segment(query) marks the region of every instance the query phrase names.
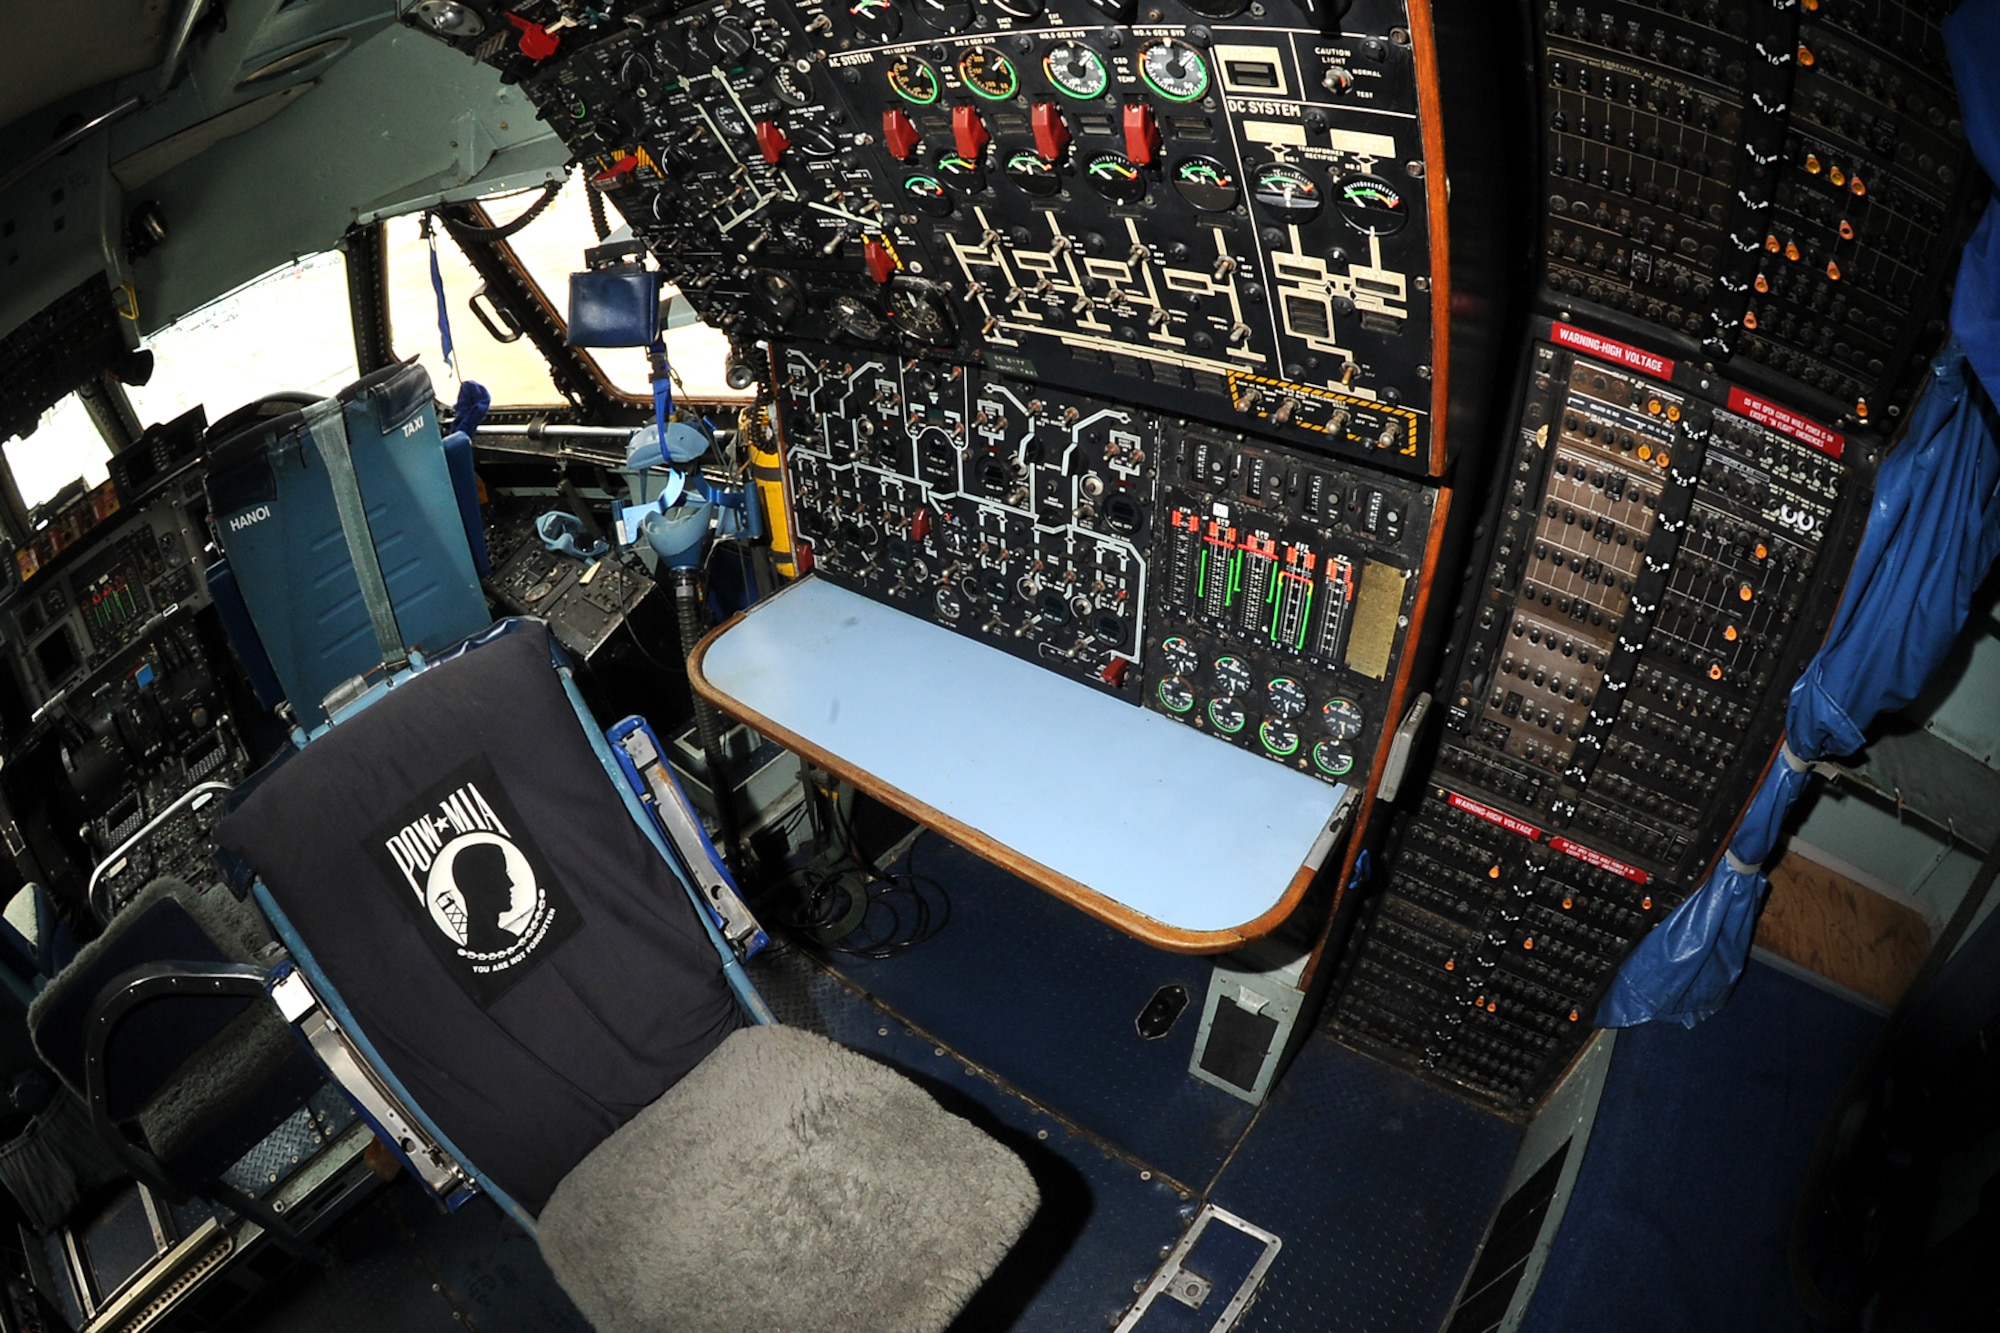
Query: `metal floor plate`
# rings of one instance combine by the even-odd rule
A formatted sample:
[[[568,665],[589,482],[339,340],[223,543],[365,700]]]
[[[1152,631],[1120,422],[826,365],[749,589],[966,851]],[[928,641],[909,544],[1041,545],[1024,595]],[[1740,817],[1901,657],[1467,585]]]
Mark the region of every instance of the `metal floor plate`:
[[[1284,1242],[1256,1303],[1238,1326],[1245,1333],[1427,1333],[1441,1325],[1501,1195],[1519,1141],[1519,1129],[1320,1035],[1310,1038],[1209,1197],[1211,1201],[1277,1234]]]

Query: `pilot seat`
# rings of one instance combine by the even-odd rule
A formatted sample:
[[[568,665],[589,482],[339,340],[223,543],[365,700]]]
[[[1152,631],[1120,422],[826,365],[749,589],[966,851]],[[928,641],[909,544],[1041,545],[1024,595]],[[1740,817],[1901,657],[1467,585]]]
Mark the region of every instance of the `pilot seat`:
[[[515,619],[375,685],[306,746],[252,783],[215,835],[290,955],[271,993],[415,1173],[450,1204],[483,1189],[536,1237],[558,1281],[602,1333],[649,1330],[941,1330],[991,1272],[1037,1208],[1037,1189],[1020,1159],[895,1072],[813,1034],[775,1024],[583,705],[545,623]]]

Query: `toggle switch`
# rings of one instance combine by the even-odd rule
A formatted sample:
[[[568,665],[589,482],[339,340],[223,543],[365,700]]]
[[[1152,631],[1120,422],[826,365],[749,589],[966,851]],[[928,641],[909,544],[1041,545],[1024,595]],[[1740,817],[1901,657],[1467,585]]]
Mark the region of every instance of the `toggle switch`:
[[[1143,103],[1127,103],[1123,110],[1123,131],[1126,157],[1136,165],[1151,165],[1158,159],[1162,146],[1162,138],[1150,105]]]
[[[921,133],[903,109],[893,107],[884,110],[882,120],[884,143],[892,157],[900,161],[908,160],[917,147],[921,139]]]
[[[1041,102],[1034,105],[1031,112],[1031,123],[1038,156],[1051,163],[1060,161],[1071,137],[1066,123],[1058,107],[1053,103]]]
[[[952,108],[952,124],[954,143],[959,156],[971,162],[978,163],[984,146],[989,142],[990,136],[977,108],[967,105]]]
[[[755,128],[755,136],[762,156],[767,163],[775,165],[789,146],[789,141],[782,130],[776,123],[769,121],[759,121]]]

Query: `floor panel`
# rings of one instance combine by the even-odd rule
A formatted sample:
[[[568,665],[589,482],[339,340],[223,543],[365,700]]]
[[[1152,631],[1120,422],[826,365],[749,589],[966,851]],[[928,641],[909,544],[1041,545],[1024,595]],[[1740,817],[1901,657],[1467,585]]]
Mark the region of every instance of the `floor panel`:
[[[1125,1151],[1198,1191],[1209,1183],[1252,1117],[1250,1105],[1186,1075],[1211,966],[1208,959],[1157,950],[1096,920],[932,834],[915,845],[915,868],[945,885],[951,897],[951,920],[935,938],[885,961],[830,954],[828,964],[916,1024]],[[1172,982],[1188,989],[1190,1006],[1167,1035],[1153,1042],[1138,1038],[1133,1021],[1158,989]]]
[[[1279,1235],[1283,1244],[1260,1298],[1241,1328],[1247,1333],[1429,1333],[1440,1326],[1490,1220],[1515,1155],[1517,1128],[1320,1035],[1308,1041],[1211,1195],[1211,1201]]]

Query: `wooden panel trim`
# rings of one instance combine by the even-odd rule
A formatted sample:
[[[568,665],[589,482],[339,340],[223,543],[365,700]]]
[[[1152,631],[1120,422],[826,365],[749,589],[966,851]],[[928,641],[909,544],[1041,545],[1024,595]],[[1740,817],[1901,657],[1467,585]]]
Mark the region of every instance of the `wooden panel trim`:
[[[703,666],[708,648],[754,610],[733,617],[704,637],[687,660],[689,679],[699,696],[785,748],[832,773],[926,827],[1090,915],[1157,948],[1180,953],[1211,954],[1232,951],[1276,929],[1297,907],[1317,872],[1302,865],[1275,906],[1248,922],[1227,930],[1197,931],[1174,927],[1142,913],[1028,857],[775,722],[722,690],[706,677]]]
[[[1417,89],[1420,138],[1422,144],[1429,239],[1432,329],[1431,370],[1431,439],[1429,472],[1434,478],[1445,474],[1450,460],[1450,442],[1446,437],[1451,306],[1449,223],[1450,188],[1445,150],[1436,45],[1429,0],[1408,0],[1407,10]]]

